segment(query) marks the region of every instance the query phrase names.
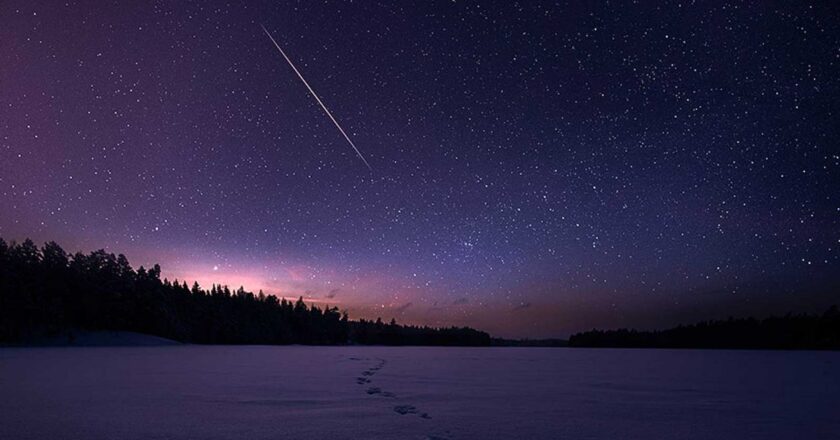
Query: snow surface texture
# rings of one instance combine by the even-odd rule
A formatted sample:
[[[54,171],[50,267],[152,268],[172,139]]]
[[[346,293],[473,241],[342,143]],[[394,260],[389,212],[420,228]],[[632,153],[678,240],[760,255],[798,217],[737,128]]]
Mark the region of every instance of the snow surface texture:
[[[179,439],[531,439],[836,439],[840,429],[840,352],[823,352],[497,348],[450,348],[197,346],[0,348],[0,439],[139,439],[156,438]]]
[[[53,336],[36,338],[25,342],[27,346],[34,346],[146,346],[179,345],[179,342],[156,336],[139,333],[123,331],[94,331],[75,330]]]

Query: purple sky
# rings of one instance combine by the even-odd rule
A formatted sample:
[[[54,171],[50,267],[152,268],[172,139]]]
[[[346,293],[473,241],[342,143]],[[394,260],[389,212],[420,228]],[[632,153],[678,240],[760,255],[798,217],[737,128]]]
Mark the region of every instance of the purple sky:
[[[663,3],[606,5],[542,2],[392,2],[40,2],[11,0],[0,3],[0,232],[5,240],[55,240],[71,251],[100,249],[126,254],[135,266],[161,263],[164,276],[235,287],[338,305],[357,317],[381,317],[407,323],[474,326],[502,336],[555,337],[596,326],[652,327],[725,316],[821,310],[839,298],[840,192],[839,56],[840,24],[837,6]],[[366,167],[261,30],[261,23],[271,32],[371,165]]]

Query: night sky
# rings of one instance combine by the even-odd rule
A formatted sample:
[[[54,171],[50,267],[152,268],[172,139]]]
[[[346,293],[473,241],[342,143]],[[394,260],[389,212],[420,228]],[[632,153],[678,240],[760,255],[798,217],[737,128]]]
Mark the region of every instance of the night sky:
[[[0,237],[9,240],[57,241],[69,251],[100,249],[126,254],[134,266],[161,263],[163,276],[231,286],[339,306],[355,317],[395,319],[403,323],[474,326],[501,336],[556,337],[593,327],[655,327],[709,318],[821,311],[840,298],[840,11],[836,3],[694,2],[427,2],[45,2],[0,1]],[[272,34],[371,165],[367,169],[260,27]]]

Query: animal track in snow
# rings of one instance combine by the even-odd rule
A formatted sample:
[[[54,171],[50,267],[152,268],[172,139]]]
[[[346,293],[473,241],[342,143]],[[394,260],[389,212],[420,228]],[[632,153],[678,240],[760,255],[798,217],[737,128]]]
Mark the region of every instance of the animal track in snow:
[[[372,395],[380,395],[384,397],[391,398],[393,398],[397,396],[393,393],[386,391],[382,391],[381,388],[377,387],[371,387],[366,390],[367,394]]]
[[[372,377],[386,366],[387,362],[384,359],[376,358],[376,363],[372,366],[361,372],[359,377],[356,378],[357,384],[362,385],[372,384]],[[428,413],[419,411],[414,405],[406,404],[393,406],[393,411],[401,415],[415,414],[422,418],[427,420],[432,418]],[[371,396],[379,396],[387,398],[396,398],[396,394],[391,392],[382,390],[382,388],[374,386],[370,386],[364,391]],[[447,437],[432,436],[426,437],[430,440],[448,440]],[[353,357],[349,360],[360,361],[366,361],[371,359],[365,358],[357,358]]]
[[[417,412],[417,408],[412,405],[398,405],[393,407],[393,410],[401,415],[412,414],[416,414]]]

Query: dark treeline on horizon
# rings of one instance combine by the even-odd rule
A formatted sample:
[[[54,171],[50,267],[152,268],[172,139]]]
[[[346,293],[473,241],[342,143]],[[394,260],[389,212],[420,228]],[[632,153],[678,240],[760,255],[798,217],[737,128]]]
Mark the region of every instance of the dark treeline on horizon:
[[[404,345],[471,346],[485,346],[490,345],[491,339],[488,333],[465,327],[436,328],[399,325],[392,319],[391,323],[385,325],[379,318],[375,321],[367,321],[363,319],[359,321],[350,321],[350,339],[355,343],[367,345]]]
[[[593,330],[572,335],[569,340],[569,346],[576,347],[651,348],[703,348],[728,349],[840,349],[840,312],[836,306],[831,306],[823,315],[795,315],[791,314],[781,317],[772,317],[760,320],[754,318],[707,321],[691,325],[684,325],[665,330],[653,331],[640,331],[629,329],[607,330]]]
[[[232,291],[226,286],[213,286],[208,290],[180,281],[160,280],[160,267],[133,269],[123,254],[115,255],[101,250],[70,255],[54,242],[47,243],[40,249],[30,240],[8,244],[0,237],[0,343],[18,343],[42,336],[56,335],[76,329],[89,330],[130,331],[149,334],[184,342],[206,344],[345,344],[428,345],[490,345],[490,335],[468,328],[438,328],[406,326],[380,321],[350,321],[346,313],[335,307],[308,306],[302,299],[293,302],[260,292],[256,295],[241,288]]]

